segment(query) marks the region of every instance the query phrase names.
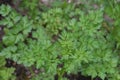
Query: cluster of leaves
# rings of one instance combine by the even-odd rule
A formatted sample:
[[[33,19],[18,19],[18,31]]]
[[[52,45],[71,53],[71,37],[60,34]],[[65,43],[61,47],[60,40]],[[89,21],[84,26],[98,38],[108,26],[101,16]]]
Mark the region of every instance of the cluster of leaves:
[[[40,0],[30,0],[34,3],[30,3],[29,1],[23,1],[21,4],[25,6],[25,10],[28,9],[28,13],[24,16],[17,12],[8,5],[2,5],[0,8],[0,14],[5,18],[0,21],[0,25],[6,26],[4,28],[4,32],[5,34],[2,40],[2,43],[4,47],[5,48],[1,49],[0,56],[5,58],[8,58],[13,60],[19,64],[23,64],[26,67],[32,68],[32,66],[34,66],[41,71],[41,72],[30,80],[54,80],[55,75],[58,75],[59,80],[66,80],[68,79],[63,77],[65,73],[69,74],[71,73],[76,74],[80,72],[84,75],[88,76],[92,76],[92,78],[99,77],[103,80],[106,78],[113,80],[118,80],[120,79],[119,62],[120,57],[119,56],[119,49],[114,45],[116,45],[116,41],[113,36],[113,32],[118,35],[117,37],[116,35],[117,40],[119,40],[119,27],[117,26],[112,30],[110,32],[104,27],[103,23],[105,22],[103,16],[104,16],[104,12],[107,8],[99,7],[96,9],[91,8],[87,10],[84,10],[89,7],[87,7],[84,9],[80,7],[73,4],[63,2],[60,6],[53,5],[55,6],[47,10],[42,11],[44,12],[39,11],[38,6],[40,4],[36,3]],[[115,19],[119,21],[119,18],[115,17],[117,18]],[[5,73],[1,73],[0,75],[1,75]],[[35,8],[35,13],[34,11]],[[110,14],[113,15],[115,14]]]
[[[112,0],[112,1],[108,3],[111,5],[106,5],[106,12],[111,18],[112,19],[115,21],[111,23],[113,24],[111,24],[113,28],[114,25],[114,27],[112,31],[113,36],[117,41],[119,46],[120,44],[120,27],[119,29],[120,23],[119,25],[120,19],[119,20],[120,16],[118,13],[120,12],[120,2],[119,2],[116,0]]]
[[[119,25],[120,19],[120,15],[118,14],[120,11],[120,1],[118,0],[110,0],[112,1],[108,3],[104,3],[106,4],[105,7],[106,5],[105,9],[106,7],[105,11],[106,9],[105,13],[108,14],[108,15],[111,19],[109,23],[108,24],[110,27],[109,26],[111,33],[112,36],[116,42],[116,48],[118,51],[117,52],[119,55],[120,41],[120,23]],[[120,74],[119,70],[114,73],[116,74],[113,74],[112,78],[109,80],[119,80],[120,76]],[[120,69],[120,62],[118,62],[118,69]],[[119,59],[120,61],[120,58]]]
[[[6,62],[4,57],[1,57],[0,55],[0,79],[3,80],[15,80],[15,77],[12,75],[14,71],[14,68],[9,68],[5,67]]]

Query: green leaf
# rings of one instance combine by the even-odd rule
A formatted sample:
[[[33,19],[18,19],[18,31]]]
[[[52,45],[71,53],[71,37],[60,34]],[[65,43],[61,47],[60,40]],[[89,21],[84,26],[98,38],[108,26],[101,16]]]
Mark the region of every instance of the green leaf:
[[[0,14],[5,17],[6,16],[11,12],[11,7],[8,5],[3,5],[3,3],[0,7]]]

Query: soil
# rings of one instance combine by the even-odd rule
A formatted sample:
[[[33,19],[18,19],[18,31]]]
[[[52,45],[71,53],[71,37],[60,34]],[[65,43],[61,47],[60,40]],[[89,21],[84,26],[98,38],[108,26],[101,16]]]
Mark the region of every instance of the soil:
[[[3,4],[10,4],[11,5],[12,4],[12,0],[0,0],[0,5]]]
[[[1,27],[0,25],[0,43],[2,40],[2,38],[4,34],[3,29],[2,25]]]

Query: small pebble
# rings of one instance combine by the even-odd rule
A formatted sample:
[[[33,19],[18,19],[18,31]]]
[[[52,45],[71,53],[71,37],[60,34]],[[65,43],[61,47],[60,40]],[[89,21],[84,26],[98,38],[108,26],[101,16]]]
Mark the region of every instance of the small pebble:
[[[30,75],[26,76],[30,79],[32,76],[33,75]]]
[[[40,71],[36,69],[35,71],[34,69],[35,74],[38,74],[39,72]]]

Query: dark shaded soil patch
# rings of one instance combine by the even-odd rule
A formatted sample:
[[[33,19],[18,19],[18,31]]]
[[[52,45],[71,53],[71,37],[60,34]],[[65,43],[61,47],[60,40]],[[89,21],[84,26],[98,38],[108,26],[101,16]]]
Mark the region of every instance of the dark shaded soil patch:
[[[2,40],[2,38],[4,34],[3,28],[4,27],[0,26],[0,43]]]
[[[12,0],[0,0],[0,5],[3,4],[12,4]]]

